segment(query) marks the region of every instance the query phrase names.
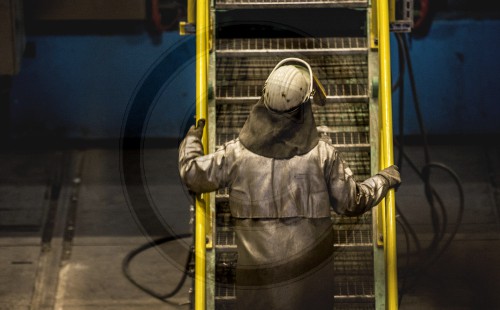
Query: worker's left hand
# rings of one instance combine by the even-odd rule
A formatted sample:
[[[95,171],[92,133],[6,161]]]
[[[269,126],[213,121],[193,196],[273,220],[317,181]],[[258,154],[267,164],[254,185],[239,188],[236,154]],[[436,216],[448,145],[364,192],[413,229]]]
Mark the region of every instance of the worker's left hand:
[[[203,130],[205,125],[205,119],[199,119],[197,123],[197,124],[196,128],[195,125],[192,125],[187,134],[188,135],[196,137],[201,140],[203,134]]]
[[[397,190],[401,183],[401,179],[399,171],[398,172],[399,168],[395,165],[393,165],[389,167],[384,169],[378,173],[380,175],[384,177],[388,182],[390,188],[393,188]]]

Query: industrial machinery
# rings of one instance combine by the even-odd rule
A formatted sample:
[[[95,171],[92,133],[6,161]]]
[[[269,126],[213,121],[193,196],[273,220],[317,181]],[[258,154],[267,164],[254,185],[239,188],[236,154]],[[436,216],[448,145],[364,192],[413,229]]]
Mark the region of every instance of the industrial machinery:
[[[392,142],[390,61],[388,36],[389,30],[389,11],[388,1],[350,0],[216,0],[211,3],[199,0],[196,4],[196,15],[188,9],[188,22],[180,26],[182,32],[197,31],[197,118],[207,118],[208,126],[203,142],[207,152],[211,152],[227,141],[237,137],[252,106],[260,96],[265,79],[279,60],[289,57],[298,57],[307,61],[324,86],[327,94],[327,104],[322,107],[314,107],[315,118],[321,134],[329,137],[348,163],[356,176],[363,179],[392,164]],[[394,195],[392,190],[383,203],[373,212],[357,218],[347,218],[332,214],[335,224],[335,289],[334,296],[336,309],[397,309],[397,279],[396,272]],[[197,197],[195,233],[195,309],[231,309],[235,301],[235,267],[238,263],[232,221],[228,205],[228,191],[222,191]],[[404,32],[408,21],[392,27]]]

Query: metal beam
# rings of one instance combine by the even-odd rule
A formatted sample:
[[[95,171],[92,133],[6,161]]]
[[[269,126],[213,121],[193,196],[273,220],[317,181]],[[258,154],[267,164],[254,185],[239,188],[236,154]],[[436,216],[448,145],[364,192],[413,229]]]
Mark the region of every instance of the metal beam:
[[[25,0],[25,6],[29,13],[30,17],[39,20],[56,21],[79,20],[145,20],[147,16],[146,0],[55,0],[46,0],[42,1],[36,0]]]

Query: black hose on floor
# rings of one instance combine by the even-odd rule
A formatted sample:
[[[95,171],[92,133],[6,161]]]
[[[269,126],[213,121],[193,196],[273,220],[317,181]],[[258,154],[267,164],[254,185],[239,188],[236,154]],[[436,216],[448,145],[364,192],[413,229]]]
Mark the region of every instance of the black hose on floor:
[[[465,202],[463,186],[457,174],[449,167],[441,163],[432,162],[429,149],[426,130],[423,119],[412,65],[406,35],[396,34],[399,57],[399,73],[398,82],[393,86],[393,90],[399,89],[399,124],[400,132],[396,143],[399,149],[398,164],[401,170],[403,163],[403,158],[421,179],[424,184],[425,195],[429,205],[431,220],[434,232],[432,240],[426,248],[422,250],[420,240],[399,206],[397,206],[398,217],[402,219],[398,222],[403,230],[407,244],[406,251],[406,267],[399,292],[399,304],[401,304],[404,294],[410,289],[416,286],[420,278],[428,268],[438,261],[454,239],[461,223],[465,206]],[[413,102],[423,143],[425,164],[422,169],[418,168],[405,152],[403,146],[404,102],[404,92],[403,94],[405,69],[400,66],[407,67],[412,94]],[[432,185],[431,174],[432,169],[438,169],[447,173],[453,180],[457,187],[459,200],[458,214],[453,229],[445,241],[448,224],[448,214],[446,206],[439,194]],[[417,254],[417,263],[415,267],[410,268],[410,255]],[[410,252],[410,236],[415,244],[416,252]],[[408,277],[413,277],[409,285]]]
[[[190,249],[185,265],[182,276],[176,287],[171,291],[167,293],[159,293],[137,282],[132,276],[130,272],[130,264],[136,256],[145,251],[154,247],[183,238],[192,237],[192,234],[183,234],[175,236],[171,236],[157,239],[144,244],[128,253],[122,261],[122,271],[124,275],[131,283],[144,292],[153,297],[163,302],[176,306],[182,306],[190,304],[188,303],[180,304],[167,300],[176,295],[182,287],[187,277],[191,273],[189,267],[193,257],[193,253]]]

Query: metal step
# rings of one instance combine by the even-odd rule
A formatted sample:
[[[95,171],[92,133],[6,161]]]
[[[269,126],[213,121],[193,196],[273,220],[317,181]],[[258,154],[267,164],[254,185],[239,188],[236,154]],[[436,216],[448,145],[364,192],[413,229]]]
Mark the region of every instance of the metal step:
[[[327,93],[327,104],[323,107],[313,106],[313,112],[320,134],[328,136],[359,181],[369,177],[371,168],[369,123],[370,119],[369,107],[368,52],[366,37],[322,37],[317,38],[225,38],[216,40],[215,45],[216,58],[214,87],[216,118],[216,148],[238,137],[252,106],[260,97],[264,83],[274,66],[285,57],[298,57],[308,62],[317,76],[324,86]],[[345,309],[355,306],[360,309],[372,309],[374,305],[372,235],[371,212],[359,217],[332,216],[334,223],[334,267],[336,275],[334,279],[336,308]],[[229,196],[227,189],[216,192],[216,205],[217,221],[215,246],[217,259],[216,268],[221,281],[216,284],[215,300],[217,309],[232,309],[235,300],[234,273],[231,268],[235,268],[237,261],[235,238],[228,204]],[[235,8],[318,7],[367,6],[367,1],[340,0],[336,1],[312,1],[216,0],[216,9]]]
[[[335,310],[374,310],[375,308],[374,299],[365,300],[359,301],[353,300],[349,300],[349,303],[346,302],[338,299],[336,299],[335,308]]]
[[[216,270],[215,281],[216,279],[215,288],[215,294],[214,298],[218,309],[233,309],[233,305],[236,298],[235,275],[235,268],[237,261],[237,252],[222,252],[218,251],[216,257],[216,264],[215,266]]]
[[[369,276],[344,276],[340,275],[335,277],[339,279],[335,282],[335,291],[334,296],[336,303],[341,302],[367,302],[374,299],[374,294],[373,275]]]
[[[342,276],[364,276],[366,277],[373,276],[373,266],[372,262],[373,258],[373,255],[370,248],[366,247],[361,249],[348,249],[350,250],[340,249],[336,248],[334,254],[334,265],[335,275]],[[342,279],[334,279],[334,281],[338,281]]]
[[[369,131],[369,112],[367,104],[351,103],[339,103],[337,104],[328,104],[324,106],[313,105],[312,108],[315,120],[317,126],[325,126],[319,129],[324,133],[347,131],[353,131],[345,129],[355,128],[355,131]],[[252,105],[246,104],[233,104],[217,104],[217,128],[234,128],[235,131],[239,131],[243,126],[250,112]],[[337,130],[341,128],[344,130]]]
[[[363,132],[369,130],[368,126],[369,122],[369,109],[366,104],[354,103],[350,103],[329,104],[322,106],[313,105],[313,112],[315,116],[315,121],[318,126],[326,126],[330,128],[347,127],[359,127],[364,128]]]
[[[337,38],[333,37],[325,38],[311,38],[244,38],[222,39],[217,40],[216,44],[217,48],[217,55],[226,57],[237,56],[244,54],[247,56],[270,55],[281,55],[287,53],[291,53],[305,55],[360,54],[366,54],[368,51],[367,40],[363,37],[343,37]]]
[[[336,253],[336,256],[342,259],[342,257],[348,257],[353,262],[353,253],[360,253],[367,249],[370,250],[373,245],[372,238],[372,228],[370,222],[362,220],[362,217],[349,218],[345,217],[334,216],[335,227],[334,232],[334,245]],[[222,251],[236,251],[236,240],[233,226],[227,224],[231,222],[231,221],[229,212],[224,214],[227,219],[226,224],[219,225],[216,234],[215,247]],[[354,218],[356,221],[349,220]]]
[[[371,218],[371,213],[369,212],[357,217],[350,217],[337,215],[333,212],[332,214],[334,238],[334,245],[337,249],[337,253],[342,250],[339,248],[349,248],[353,249],[366,247],[370,249],[373,245],[372,227]]]
[[[236,251],[237,247],[236,246],[236,242],[235,233],[233,229],[227,228],[225,229],[219,228],[216,233],[216,241],[215,245],[218,250],[225,251]]]
[[[360,181],[364,180],[370,176],[370,166],[371,162],[370,155],[370,148],[342,148],[341,145],[336,145],[336,146],[340,153],[341,158],[346,161],[353,173],[356,180]],[[345,219],[358,219],[356,218],[342,217]],[[367,220],[371,223],[371,218]],[[366,216],[370,216],[367,213]]]
[[[372,238],[371,224],[360,224],[353,226],[349,226],[335,229],[335,240],[334,247],[370,247],[373,245]]]
[[[216,0],[215,5],[217,9],[237,9],[260,8],[339,8],[343,7],[352,8],[365,8],[368,4],[367,0],[291,0]]]
[[[246,104],[255,103],[261,95],[264,83],[274,67],[283,57],[247,56],[243,53],[236,57],[216,56],[216,71],[215,96],[218,104],[228,103]],[[308,62],[317,76],[324,86],[327,93],[327,103],[334,102],[367,102],[369,94],[368,83],[368,72],[367,55],[333,55],[325,56],[291,55],[286,56],[297,56]]]
[[[343,158],[348,161],[351,160],[355,166],[358,166],[358,161],[362,161],[366,168],[358,172],[365,176],[369,170],[369,128],[367,124],[369,121],[369,112],[366,104],[352,103],[332,104],[323,107],[313,106],[313,111],[320,133],[328,135],[334,145],[343,153],[349,153],[347,158]],[[219,147],[226,142],[238,137],[239,133],[247,118],[252,106],[248,104],[218,104],[216,108],[217,112],[216,121],[217,130],[216,135],[216,147]]]

